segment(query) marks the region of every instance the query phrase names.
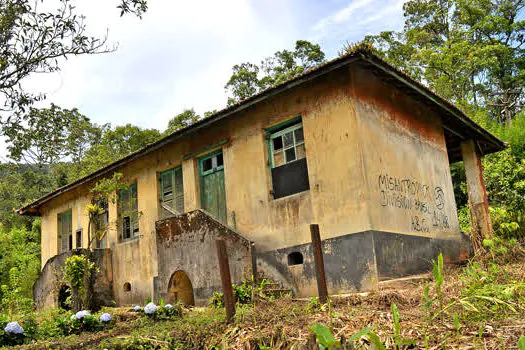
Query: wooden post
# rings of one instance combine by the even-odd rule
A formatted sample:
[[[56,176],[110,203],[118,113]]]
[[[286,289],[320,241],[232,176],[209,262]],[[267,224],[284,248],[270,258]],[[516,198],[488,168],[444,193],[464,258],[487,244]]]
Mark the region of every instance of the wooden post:
[[[251,264],[253,280],[254,284],[257,284],[257,277],[258,279],[257,272],[257,264],[256,249],[255,244],[254,242],[250,242],[251,260]]]
[[[474,141],[470,139],[461,143],[461,148],[466,177],[469,206],[471,221],[471,239],[475,253],[480,252],[483,248],[482,244],[483,240],[492,236],[492,228],[485,185],[483,180],[482,169],[481,156]]]
[[[319,227],[317,224],[311,224],[310,227],[311,236],[312,244],[312,248],[316,270],[317,283],[318,287],[319,300],[323,304],[327,302],[328,295],[326,281],[323,256],[322,247],[320,236]]]
[[[217,253],[219,264],[219,268],[221,279],[223,293],[224,303],[226,311],[226,322],[231,323],[235,314],[235,302],[233,297],[233,293],[227,252],[226,245],[225,241],[221,239],[216,239],[216,245]]]

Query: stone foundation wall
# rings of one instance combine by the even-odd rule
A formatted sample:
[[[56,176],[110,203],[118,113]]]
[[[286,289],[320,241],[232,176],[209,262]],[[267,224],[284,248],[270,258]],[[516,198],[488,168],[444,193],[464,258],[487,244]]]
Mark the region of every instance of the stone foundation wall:
[[[59,290],[67,284],[63,281],[63,274],[62,267],[68,257],[75,255],[82,255],[89,254],[91,259],[95,264],[97,268],[97,272],[93,274],[91,279],[93,295],[92,303],[88,308],[92,310],[96,310],[103,306],[115,306],[113,291],[113,276],[112,255],[110,249],[98,249],[92,252],[82,249],[77,249],[57,255],[48,260],[41,272],[39,277],[33,286],[33,299],[37,310],[59,306]]]

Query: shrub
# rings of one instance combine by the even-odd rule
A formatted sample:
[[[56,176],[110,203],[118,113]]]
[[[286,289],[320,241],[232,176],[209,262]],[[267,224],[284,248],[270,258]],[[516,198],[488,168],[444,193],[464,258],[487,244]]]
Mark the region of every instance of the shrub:
[[[68,283],[71,288],[71,305],[73,310],[80,310],[83,305],[89,305],[88,295],[89,281],[92,272],[96,270],[95,264],[89,260],[88,256],[82,255],[74,255],[67,258],[63,267],[64,276],[64,280]]]
[[[5,345],[9,346],[16,345],[20,345],[25,342],[26,338],[23,327],[19,325],[19,323],[15,321],[11,322],[2,322],[2,331],[0,334],[0,345]]]
[[[254,287],[253,281],[249,280],[245,280],[239,285],[233,284],[232,289],[235,302],[241,304],[248,304],[253,303],[253,299],[256,295],[260,295],[264,287],[267,283],[267,281],[263,280],[260,285]],[[210,300],[210,304],[216,307],[222,307],[224,304],[224,298],[223,293],[219,292],[214,292]]]

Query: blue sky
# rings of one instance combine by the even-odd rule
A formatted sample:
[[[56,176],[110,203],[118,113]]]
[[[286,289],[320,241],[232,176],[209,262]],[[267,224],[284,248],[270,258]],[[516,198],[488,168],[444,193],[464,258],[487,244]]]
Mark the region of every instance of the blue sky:
[[[213,0],[171,1],[149,0],[149,9],[142,20],[129,16],[120,18],[116,8],[117,0],[77,1],[77,10],[85,15],[90,33],[103,36],[108,30],[109,44],[118,44],[118,49],[112,53],[87,57],[73,57],[64,62],[62,71],[51,75],[35,75],[24,84],[27,88],[48,93],[47,100],[37,106],[45,107],[52,102],[64,108],[76,107],[95,122],[116,125],[130,123],[144,127],[164,130],[170,118],[187,108],[194,108],[199,113],[224,107],[227,99],[224,86],[231,73],[231,67],[235,64],[248,61],[258,64],[265,57],[285,48],[292,49],[296,40],[304,39],[319,43],[329,58],[333,58],[346,42],[357,42],[367,34],[374,34],[384,30],[398,30],[403,27],[402,0],[328,0],[324,1],[304,0]],[[5,152],[0,145],[0,155]]]

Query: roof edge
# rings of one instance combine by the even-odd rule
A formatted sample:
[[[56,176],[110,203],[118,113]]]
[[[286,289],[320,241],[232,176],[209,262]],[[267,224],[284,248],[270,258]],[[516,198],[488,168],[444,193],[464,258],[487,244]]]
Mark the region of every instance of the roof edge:
[[[453,115],[466,125],[485,137],[497,148],[501,150],[507,148],[507,144],[503,141],[485,129],[473,120],[451,103],[428,88],[424,86],[412,78],[403,73],[383,60],[374,55],[361,54],[362,58],[371,64],[405,84],[410,86],[413,89]]]
[[[209,125],[248,108],[268,98],[278,94],[292,87],[302,84],[359,59],[354,52],[337,58],[319,66],[313,68],[288,80],[249,97],[223,109],[184,128],[176,131],[148,145],[85,176],[57,189],[30,203],[20,208],[15,210],[19,215],[38,216],[40,215],[38,207],[64,193],[115,170],[140,157],[156,150],[172,142]]]

